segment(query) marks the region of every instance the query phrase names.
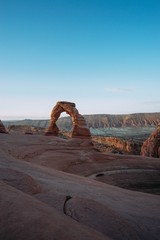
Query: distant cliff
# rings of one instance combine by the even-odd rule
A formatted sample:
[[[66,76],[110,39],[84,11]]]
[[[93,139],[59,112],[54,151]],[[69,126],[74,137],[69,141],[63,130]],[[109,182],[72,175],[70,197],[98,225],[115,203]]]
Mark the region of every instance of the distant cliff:
[[[138,114],[111,115],[108,114],[86,115],[85,118],[89,127],[96,128],[117,127],[115,128],[122,127],[141,127],[156,126],[160,121],[160,113],[136,113]]]
[[[118,115],[102,114],[88,115],[84,115],[86,121],[89,128],[111,128],[115,127],[115,128],[136,127],[144,127],[157,126],[160,121],[160,113],[139,113],[135,114],[126,114]],[[3,124],[7,127],[11,125],[26,125],[44,128],[47,128],[49,124],[49,120],[36,120],[24,119],[26,120],[14,121],[3,121]],[[72,122],[70,117],[63,117],[58,120],[58,125],[61,129],[70,130],[72,125]]]
[[[3,121],[4,126],[7,127],[12,126],[10,125],[19,126],[23,126],[23,125],[27,126],[31,126],[35,127],[44,128],[48,127],[49,123],[49,120],[37,120],[26,119],[22,120],[17,120]]]

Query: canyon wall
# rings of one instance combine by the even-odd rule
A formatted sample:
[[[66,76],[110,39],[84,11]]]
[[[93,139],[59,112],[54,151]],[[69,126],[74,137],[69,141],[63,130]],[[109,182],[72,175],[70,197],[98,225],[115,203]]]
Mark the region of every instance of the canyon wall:
[[[87,124],[88,128],[104,128],[113,127],[120,128],[125,127],[142,127],[157,126],[160,121],[160,113],[139,113],[135,114],[124,114],[120,115],[102,114],[87,115],[83,115]],[[36,120],[24,119],[26,120],[14,121],[3,121],[3,122],[6,127],[10,125],[27,125],[39,127],[46,128],[49,126],[49,120]],[[57,122],[58,127],[66,130],[70,130],[72,125],[72,121],[70,117],[62,117],[64,118],[59,118]]]

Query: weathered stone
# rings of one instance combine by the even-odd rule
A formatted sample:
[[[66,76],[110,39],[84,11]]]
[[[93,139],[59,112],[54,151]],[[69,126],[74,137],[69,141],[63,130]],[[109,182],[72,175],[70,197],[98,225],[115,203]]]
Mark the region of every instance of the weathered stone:
[[[7,133],[7,132],[1,120],[0,121],[0,133]]]
[[[143,144],[141,150],[141,155],[144,156],[160,158],[160,125],[159,123],[156,129],[150,136]]]
[[[57,102],[51,113],[51,118],[50,122],[49,127],[46,132],[46,135],[53,135],[57,136],[59,132],[59,130],[56,124],[56,122],[62,112],[65,112],[70,115],[73,123],[73,127],[71,135],[71,137],[86,137],[90,138],[91,136],[90,132],[86,124],[84,117],[80,114],[76,108],[76,107],[75,103],[70,102],[60,101],[61,102]]]
[[[127,140],[121,139],[117,137],[108,137],[96,136],[92,136],[92,140],[94,144],[95,148],[102,152],[108,152],[124,154],[130,154],[139,155],[141,150],[142,143],[138,142],[139,141],[135,142],[131,140]]]

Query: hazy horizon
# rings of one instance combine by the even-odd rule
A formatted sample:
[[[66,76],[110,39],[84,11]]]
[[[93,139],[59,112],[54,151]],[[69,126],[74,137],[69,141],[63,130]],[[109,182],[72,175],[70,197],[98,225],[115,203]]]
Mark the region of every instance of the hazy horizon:
[[[10,118],[50,118],[51,111],[57,101],[65,101],[75,102],[77,108],[81,114],[126,114],[146,112],[159,112],[160,106],[160,49],[159,45],[160,39],[160,1],[154,0],[136,0],[132,1],[108,0],[83,0],[79,1],[67,0],[54,0],[14,1],[10,0],[0,1],[0,29],[1,33],[0,44],[0,80],[1,84],[0,119]]]
[[[24,116],[1,116],[1,119],[0,120],[5,121],[17,121],[21,120],[19,121],[24,120],[50,120],[50,114],[48,117],[42,116],[38,117],[38,116],[36,117],[32,116],[28,117]],[[82,114],[85,115],[125,115],[140,114],[146,114],[150,113],[148,114],[160,113],[160,111],[158,112],[146,112],[128,113],[116,114],[102,113],[98,113],[86,114]],[[65,113],[64,111],[60,116],[59,118],[68,117],[70,117],[70,115]]]

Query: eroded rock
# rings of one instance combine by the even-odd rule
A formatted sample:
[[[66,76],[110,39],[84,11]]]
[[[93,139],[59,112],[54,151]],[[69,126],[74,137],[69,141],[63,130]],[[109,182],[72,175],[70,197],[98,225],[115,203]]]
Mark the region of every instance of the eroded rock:
[[[76,107],[75,103],[60,101],[61,102],[57,102],[51,113],[51,118],[49,127],[46,132],[46,135],[53,135],[57,136],[59,132],[59,130],[56,124],[57,121],[59,117],[62,112],[65,112],[71,116],[73,124],[73,128],[71,133],[71,137],[85,137],[90,138],[91,136],[90,132],[86,124],[86,122],[84,118],[78,111],[76,108]]]
[[[0,181],[2,181],[15,188],[25,193],[32,195],[39,193],[42,190],[40,185],[29,175],[25,173],[15,170],[8,168],[0,168]]]
[[[160,158],[160,125],[159,123],[156,129],[150,136],[143,144],[141,150],[141,155],[144,156]]]
[[[112,238],[113,239],[121,239],[125,240],[130,239],[139,239],[138,235],[137,234],[132,228],[126,219],[116,213],[105,206],[93,200],[75,197],[75,198],[68,196],[65,203],[64,208],[64,213],[76,221],[94,229],[103,234]]]
[[[126,139],[126,141],[116,137],[106,137],[94,136],[93,135],[92,140],[94,144],[95,148],[102,152],[108,152],[124,154],[132,154],[139,155],[140,153],[141,148],[142,144],[138,142],[133,142],[132,140],[128,141]]]
[[[0,121],[0,133],[7,133],[7,132],[1,120]]]

